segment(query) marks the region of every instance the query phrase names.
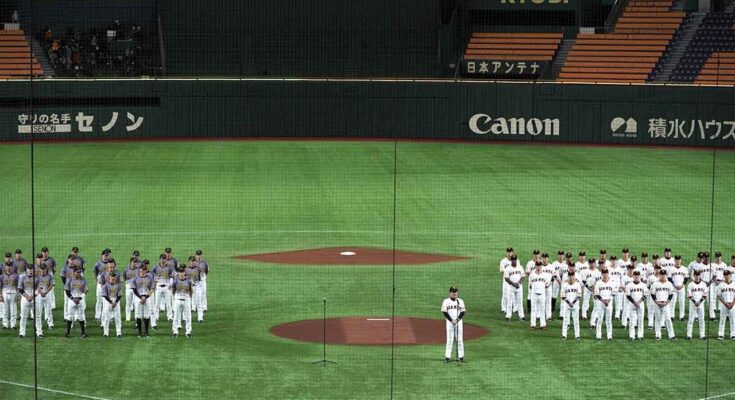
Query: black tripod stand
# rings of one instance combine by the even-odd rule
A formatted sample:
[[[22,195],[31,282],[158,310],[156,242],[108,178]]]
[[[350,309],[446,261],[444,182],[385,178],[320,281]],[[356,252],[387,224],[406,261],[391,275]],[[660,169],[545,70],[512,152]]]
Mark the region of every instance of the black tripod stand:
[[[326,357],[326,306],[327,302],[326,298],[323,298],[323,358],[320,360],[311,363],[314,364],[322,364],[325,368],[328,363],[331,364],[337,364],[336,362],[328,360]]]

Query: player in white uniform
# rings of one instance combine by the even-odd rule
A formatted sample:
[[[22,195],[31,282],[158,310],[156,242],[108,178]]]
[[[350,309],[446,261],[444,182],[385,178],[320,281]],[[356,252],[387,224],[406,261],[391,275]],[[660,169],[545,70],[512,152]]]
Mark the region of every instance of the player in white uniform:
[[[626,273],[626,269],[623,265],[627,266],[627,264],[621,264],[616,256],[612,256],[610,260],[611,265],[608,269],[611,283],[617,288],[614,294],[613,316],[616,320],[620,320],[622,315],[623,302],[624,294],[622,290],[622,278]],[[625,252],[627,249],[624,249]]]
[[[644,333],[644,318],[645,308],[644,303],[645,299],[648,294],[648,288],[646,284],[641,281],[641,276],[640,271],[633,271],[633,281],[628,283],[625,288],[625,292],[628,308],[627,314],[629,321],[629,340],[635,340],[636,336],[636,327],[637,329],[637,338],[643,341]]]
[[[681,264],[681,256],[677,254],[674,258],[675,263],[673,267],[670,268],[669,278],[674,288],[674,296],[671,302],[671,313],[672,319],[676,314],[676,307],[678,302],[679,310],[679,320],[684,321],[685,309],[686,285],[687,276],[689,276],[689,272],[687,268]]]
[[[691,261],[688,265],[688,269],[690,274],[690,278],[693,278],[694,271],[698,271],[699,264],[702,262],[704,253],[702,252],[698,252],[696,260]]]
[[[710,268],[711,268],[710,291],[709,296],[716,295],[720,292],[718,286],[723,279],[723,271],[727,268],[727,264],[722,261],[722,253],[718,251],[715,254],[715,259],[711,263]]]
[[[553,294],[553,288],[554,284],[559,285],[559,280],[558,271],[553,265],[549,263],[549,257],[548,253],[542,253],[542,272],[548,275],[552,283],[547,287],[545,295],[545,314],[547,321],[551,320],[553,317],[553,310],[555,307],[556,300]]]
[[[444,363],[449,362],[451,357],[455,338],[457,342],[457,362],[464,362],[463,326],[462,319],[466,312],[465,304],[462,299],[458,298],[458,289],[455,287],[450,287],[449,292],[449,297],[444,300],[441,307],[441,311],[444,315],[446,319],[446,336],[447,338]]]
[[[527,278],[535,268],[537,262],[541,260],[540,250],[534,249],[532,253],[532,259],[526,263],[525,274]],[[526,307],[529,311],[531,308],[531,298],[530,283],[530,279],[528,282],[528,288],[526,300]]]
[[[609,269],[612,265],[611,261],[607,259],[607,253],[606,249],[601,249],[600,252],[598,260],[598,269],[601,269],[600,270],[604,268]],[[604,265],[604,266],[600,266],[600,262],[601,260]]]
[[[712,267],[710,263],[709,256],[709,252],[704,252],[702,262],[698,265],[696,270],[700,272],[702,281],[708,286],[709,290],[709,295],[707,301],[709,304],[709,314],[710,320],[714,320],[716,316],[715,311],[718,305],[717,294],[713,285],[714,281],[714,277],[712,275]]]
[[[580,283],[576,281],[575,277],[574,266],[570,262],[572,270],[568,272],[568,279],[563,282],[561,289],[561,314],[563,319],[562,328],[562,338],[566,340],[570,317],[573,320],[575,339],[580,340],[579,311],[579,300],[582,295],[582,288]]]
[[[718,339],[723,340],[725,333],[726,322],[729,317],[730,323],[730,336],[732,340],[735,340],[735,283],[732,279],[732,272],[728,269],[723,272],[724,280],[719,286],[720,319],[718,334]]]
[[[602,324],[605,323],[606,327],[607,339],[612,340],[613,336],[612,319],[614,294],[618,288],[610,278],[608,269],[604,268],[601,272],[603,277],[595,283],[594,287],[595,309],[597,315],[596,336],[597,341],[602,339]]]
[[[525,274],[523,267],[520,266],[517,261],[517,257],[514,253],[511,257],[511,265],[505,269],[503,280],[507,284],[506,299],[506,306],[505,315],[506,321],[509,321],[513,312],[517,312],[520,320],[524,320],[523,297],[523,281]]]
[[[659,268],[658,277],[659,275],[659,280],[653,283],[651,291],[655,301],[654,309],[655,319],[655,332],[656,340],[661,340],[661,328],[665,323],[670,340],[676,340],[673,325],[669,315],[670,309],[669,304],[673,297],[674,287],[667,279],[666,275],[663,273],[663,269]]]
[[[621,285],[619,289],[623,296],[627,296],[627,286],[632,283],[633,283],[634,279],[635,268],[634,266],[637,260],[637,256],[633,256],[630,260],[630,264],[626,264],[626,272],[621,278]],[[624,328],[628,327],[629,313],[631,308],[629,303],[626,299],[623,304],[623,309],[621,319],[621,323]],[[639,281],[640,279],[640,271],[639,273]],[[645,298],[642,300],[645,301]]]
[[[597,305],[592,297],[594,294],[594,287],[597,281],[601,279],[602,276],[599,267],[603,267],[605,263],[601,260],[589,263],[589,268],[581,274],[584,290],[582,308],[582,319],[586,320],[587,312],[589,309],[591,299],[594,305],[589,319],[591,328],[595,328],[597,321]]]
[[[706,337],[704,311],[704,304],[709,292],[707,285],[701,281],[701,272],[695,271],[692,276],[693,280],[688,284],[687,288],[689,303],[689,316],[687,326],[687,340],[691,340],[692,336],[694,319],[697,318],[699,322],[700,339],[705,339]]]
[[[561,286],[563,282],[562,277],[567,269],[567,265],[564,259],[564,254],[565,254],[563,250],[559,250],[557,254],[557,259],[552,263],[552,267],[556,272],[555,278],[552,284],[552,315],[555,310],[555,305],[559,297],[560,291]],[[561,313],[559,315],[559,319],[563,319]]]
[[[654,314],[655,301],[651,292],[652,285],[658,280],[658,271],[660,271],[660,267],[658,264],[659,255],[654,253],[653,257],[653,261],[650,266],[651,267],[646,267],[646,282],[648,286],[649,290],[649,294],[647,300],[646,307],[648,311],[648,329],[653,331],[654,327]],[[657,265],[659,268],[656,269]]]
[[[537,261],[535,269],[529,274],[529,290],[531,293],[531,313],[530,330],[536,330],[536,320],[539,318],[541,329],[546,329],[546,301],[545,299],[547,290],[551,285],[551,276],[543,272],[543,265],[542,261]]]
[[[505,269],[510,266],[511,262],[511,258],[513,255],[513,248],[509,246],[506,250],[506,257],[501,260],[499,264],[499,272],[501,273],[501,277],[504,277]],[[502,278],[502,290],[501,307],[501,311],[504,315],[506,314],[507,292],[507,282]]]

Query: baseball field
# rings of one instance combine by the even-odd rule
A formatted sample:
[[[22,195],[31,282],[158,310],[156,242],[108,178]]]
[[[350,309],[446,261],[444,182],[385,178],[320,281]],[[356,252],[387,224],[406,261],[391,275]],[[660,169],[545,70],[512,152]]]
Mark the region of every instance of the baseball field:
[[[31,171],[29,145],[0,145],[1,184],[4,193],[0,216],[0,250],[23,249],[27,257],[45,245],[60,265],[74,245],[87,260],[86,277],[92,281],[91,266],[106,246],[123,266],[135,248],[152,261],[168,246],[180,262],[200,248],[209,262],[208,309],[204,324],[194,323],[193,338],[173,338],[166,318],[148,338],[135,337],[133,323],[125,323],[122,339],[104,338],[94,322],[94,289],[86,300],[90,337],[63,338],[61,307],[55,309],[56,328],[41,339],[16,339],[17,331],[0,330],[0,399],[31,399],[36,372],[40,399],[238,399],[251,398],[364,399],[383,398],[418,399],[590,399],[698,399],[735,393],[732,372],[735,342],[716,340],[717,321],[706,321],[710,340],[655,341],[651,330],[643,342],[630,342],[616,322],[615,340],[598,342],[584,323],[581,341],[560,341],[560,321],[554,320],[547,331],[530,331],[527,322],[506,322],[500,312],[501,278],[497,265],[509,245],[515,248],[524,266],[535,247],[554,255],[558,249],[595,254],[604,247],[612,256],[628,246],[633,254],[660,253],[668,246],[688,264],[699,250],[722,251],[727,260],[735,250],[735,151],[567,146],[351,141],[195,141],[35,144]],[[443,364],[444,344],[384,345],[328,345],[327,357],[337,365],[311,365],[322,357],[322,345],[275,336],[270,329],[279,324],[321,318],[326,297],[329,317],[354,317],[375,320],[409,317],[443,320],[439,308],[450,286],[456,286],[467,307],[466,323],[487,329],[487,334],[465,342],[467,365]],[[467,257],[451,261],[409,265],[285,264],[236,257],[331,247],[384,249]],[[674,322],[678,338],[684,338],[685,322]],[[31,174],[35,199],[31,208]]]

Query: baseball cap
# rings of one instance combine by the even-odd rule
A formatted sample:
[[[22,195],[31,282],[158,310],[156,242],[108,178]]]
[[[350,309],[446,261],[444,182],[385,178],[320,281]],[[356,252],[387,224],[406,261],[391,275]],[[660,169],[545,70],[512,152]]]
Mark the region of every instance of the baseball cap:
[[[179,264],[179,269],[184,270],[186,270],[186,264],[182,263]]]
[[[629,249],[627,248],[623,248],[622,252],[625,253],[629,253]]]
[[[674,259],[677,260],[681,260],[682,256],[681,258],[681,255],[675,255]]]
[[[697,270],[696,269],[693,273],[694,276],[700,276],[701,274],[701,272]]]
[[[607,268],[603,268],[601,271],[601,273],[606,274],[609,272]]]
[[[197,255],[201,255],[203,254],[202,250],[196,250],[195,254]]]
[[[48,266],[44,263],[43,263],[38,267],[41,269],[46,269],[47,267]]]
[[[149,265],[150,263],[151,262],[147,259],[144,259],[142,262],[143,265]]]
[[[185,272],[185,268],[186,269],[183,265],[179,265],[181,266],[177,267],[177,272]]]
[[[730,275],[731,273],[731,271],[730,270],[726,270],[722,273],[725,275]]]
[[[533,255],[537,255],[540,254],[540,250],[536,249],[533,250]]]
[[[715,254],[716,257],[721,257],[722,255],[723,254],[719,251],[718,250]]]
[[[542,253],[542,257],[544,258],[548,258],[549,256],[549,254],[547,253]]]
[[[653,259],[657,259],[661,257],[657,254],[654,254],[653,257]]]
[[[591,264],[594,264],[596,261],[596,259],[594,258],[590,258],[588,262]]]
[[[731,257],[731,259],[735,259],[735,255],[734,253]]]
[[[579,254],[579,256],[586,256],[586,252],[584,251],[580,251]]]
[[[709,252],[704,252],[704,258],[709,258],[710,256]]]
[[[70,250],[73,252],[79,252],[79,248],[75,246],[76,247],[74,247]]]
[[[117,272],[111,272],[110,275],[112,277],[116,277],[118,276]]]
[[[610,257],[610,260],[617,260],[617,256],[614,255]]]
[[[109,258],[107,262],[110,263],[114,263],[116,262],[114,258]]]
[[[628,264],[627,267],[627,269],[632,269],[636,267],[632,264]]]
[[[563,255],[565,254],[564,250],[559,250],[557,253],[557,255]]]
[[[36,258],[43,258],[43,255],[41,253],[37,253]]]
[[[188,261],[195,261],[195,257],[193,256],[189,256],[188,259]]]
[[[506,252],[513,252],[513,248],[511,247],[507,247]]]
[[[15,253],[17,254],[21,254],[23,253],[21,249],[16,249]]]
[[[164,251],[166,253],[171,253],[172,251],[170,247],[166,247]]]
[[[515,254],[511,256],[511,261],[513,261],[517,260],[517,254],[516,256]]]
[[[541,266],[543,265],[541,261],[536,261],[535,264],[537,266]]]
[[[600,254],[605,254],[607,253],[606,249],[601,249],[600,252]]]
[[[603,260],[598,260],[598,264],[600,265],[604,265],[605,263],[605,261]]]
[[[139,250],[134,250],[132,253],[133,256],[139,256],[140,254]]]
[[[8,261],[3,264],[6,266],[11,266],[12,268],[12,262],[10,261]]]
[[[449,292],[452,293],[456,293],[458,291],[457,287],[456,287],[453,286],[449,288]]]
[[[571,261],[568,261],[567,264],[569,266],[575,266],[575,263]]]
[[[670,252],[672,251],[670,247],[669,249],[668,247],[664,249],[664,252]]]
[[[567,257],[565,258],[569,258],[573,257],[572,253],[571,252],[567,252],[565,256]]]
[[[49,251],[47,247],[42,247],[41,252],[47,252]]]
[[[704,256],[704,252],[698,252],[697,257],[699,258],[703,258]]]
[[[637,256],[631,256],[631,261],[636,261],[638,260]]]
[[[643,252],[641,255],[641,257],[648,257],[648,253],[647,252]]]
[[[9,252],[6,252],[5,255],[5,257],[9,258],[10,257],[13,255]]]
[[[633,275],[635,276],[636,275],[640,276],[640,271],[634,271]]]
[[[573,271],[569,271],[568,274],[568,276],[574,276],[575,274],[575,272]]]
[[[111,254],[111,251],[109,249],[105,249],[100,253],[103,255],[107,255]]]

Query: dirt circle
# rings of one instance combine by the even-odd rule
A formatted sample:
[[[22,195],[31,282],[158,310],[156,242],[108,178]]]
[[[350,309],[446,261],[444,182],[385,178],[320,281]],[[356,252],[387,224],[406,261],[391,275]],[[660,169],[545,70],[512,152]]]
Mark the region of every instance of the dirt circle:
[[[400,317],[396,317],[394,322],[388,317],[344,317],[326,319],[326,342],[332,344],[365,345],[391,345],[392,341],[397,345],[446,344],[446,320]],[[270,329],[271,333],[277,336],[305,342],[323,343],[324,327],[322,318],[314,320],[305,320],[282,324],[274,326]],[[473,340],[488,334],[488,329],[475,325],[464,323],[463,328],[464,340]],[[395,337],[392,337],[392,329],[395,323]]]
[[[301,265],[392,265],[395,261],[395,265],[417,265],[465,260],[467,257],[430,253],[424,253],[387,249],[359,247],[331,247],[282,252],[244,255],[235,256],[234,259],[249,260],[270,263]]]

